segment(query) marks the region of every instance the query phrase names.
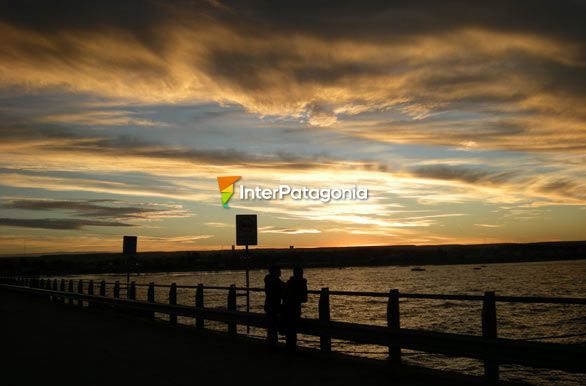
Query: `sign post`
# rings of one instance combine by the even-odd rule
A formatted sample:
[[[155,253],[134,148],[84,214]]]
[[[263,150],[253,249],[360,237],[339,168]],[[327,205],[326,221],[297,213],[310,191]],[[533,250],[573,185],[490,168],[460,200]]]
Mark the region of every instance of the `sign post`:
[[[123,253],[126,257],[127,279],[127,283],[126,290],[128,294],[130,284],[130,258],[136,254],[137,250],[137,236],[123,236]]]
[[[257,245],[257,215],[236,215],[236,244],[245,246],[246,274],[246,311],[250,313],[250,278],[249,269],[250,271],[249,262],[248,249],[249,245]],[[247,326],[247,333],[250,333],[250,326]]]

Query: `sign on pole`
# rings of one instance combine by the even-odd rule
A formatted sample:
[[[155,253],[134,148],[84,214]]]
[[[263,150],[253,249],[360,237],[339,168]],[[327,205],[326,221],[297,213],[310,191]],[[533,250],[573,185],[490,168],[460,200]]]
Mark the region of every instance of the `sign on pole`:
[[[236,215],[236,245],[257,245],[257,215]]]
[[[137,251],[137,236],[123,236],[123,254],[128,255],[135,255]]]

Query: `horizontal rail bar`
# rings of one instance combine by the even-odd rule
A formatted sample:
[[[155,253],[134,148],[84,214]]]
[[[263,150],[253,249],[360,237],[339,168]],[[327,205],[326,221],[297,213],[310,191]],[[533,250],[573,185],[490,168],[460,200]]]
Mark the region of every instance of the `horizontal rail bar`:
[[[518,296],[500,296],[499,295],[495,296],[495,301],[518,303],[537,303],[560,304],[567,304],[582,305],[586,305],[586,298],[576,298],[554,297],[540,297]]]
[[[248,289],[251,292],[264,292],[265,290],[264,288],[252,287]],[[240,291],[247,291],[247,288],[245,287],[236,287],[235,290]],[[206,288],[208,287],[203,287]]]
[[[586,298],[566,297],[520,296],[508,296],[498,295],[494,297],[497,302],[520,303],[560,304],[579,305],[586,305]],[[484,296],[480,295],[439,294],[404,293],[399,291],[399,297],[406,299],[452,300],[465,301],[483,301]],[[329,290],[330,296],[348,296],[361,297],[388,298],[388,292],[364,291],[343,291]],[[216,290],[230,290],[230,286],[204,286],[203,289]],[[176,285],[177,288],[197,289],[197,285]],[[256,292],[264,292],[264,288],[252,287],[247,291]],[[308,294],[315,295],[320,295],[320,290],[308,290]],[[155,287],[168,288],[172,286],[169,284],[154,284]],[[148,283],[135,283],[139,287],[149,287]],[[236,291],[246,291],[247,287],[236,287]],[[120,289],[125,289],[125,285],[121,285]],[[106,282],[106,284],[114,284],[114,282]]]
[[[501,363],[505,363],[547,368],[575,372],[586,372],[586,368],[581,358],[586,354],[586,348],[581,345],[569,345],[539,342],[530,342],[501,338],[493,340],[487,340],[479,336],[405,329],[393,330],[385,327],[341,322],[330,322],[326,328],[330,337],[359,343],[379,345],[398,345],[402,348],[452,356],[465,357],[482,360],[487,359],[497,360]],[[323,332],[324,327],[316,320],[303,319],[298,332],[314,335]]]

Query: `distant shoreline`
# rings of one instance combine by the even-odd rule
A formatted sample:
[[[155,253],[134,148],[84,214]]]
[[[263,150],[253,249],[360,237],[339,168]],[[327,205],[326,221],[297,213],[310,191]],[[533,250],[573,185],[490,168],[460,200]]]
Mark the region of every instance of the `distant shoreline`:
[[[0,272],[28,275],[49,274],[122,273],[127,271],[129,262],[132,272],[211,271],[234,270],[247,268],[260,269],[276,264],[286,267],[300,265],[309,268],[341,267],[447,265],[460,264],[488,264],[545,261],[578,260],[586,258],[586,241],[571,241],[567,242],[511,243],[463,245],[443,245],[421,246],[410,245],[279,249],[250,249],[248,261],[243,258],[243,250],[156,252],[143,252],[129,259],[120,253],[65,254],[45,255],[33,257],[8,257],[0,259]]]

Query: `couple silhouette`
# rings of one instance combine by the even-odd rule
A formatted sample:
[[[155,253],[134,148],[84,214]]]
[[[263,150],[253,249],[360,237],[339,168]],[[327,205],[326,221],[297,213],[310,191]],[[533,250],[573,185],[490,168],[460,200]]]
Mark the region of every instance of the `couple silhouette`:
[[[270,266],[268,274],[264,277],[266,295],[264,309],[267,316],[268,325],[267,328],[267,341],[272,347],[277,345],[279,333],[286,336],[286,346],[288,350],[293,351],[295,350],[297,339],[297,327],[301,314],[301,304],[307,302],[307,281],[303,276],[303,270],[300,266],[293,269],[293,275],[285,284],[281,279],[281,270],[279,266]]]

